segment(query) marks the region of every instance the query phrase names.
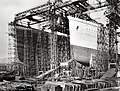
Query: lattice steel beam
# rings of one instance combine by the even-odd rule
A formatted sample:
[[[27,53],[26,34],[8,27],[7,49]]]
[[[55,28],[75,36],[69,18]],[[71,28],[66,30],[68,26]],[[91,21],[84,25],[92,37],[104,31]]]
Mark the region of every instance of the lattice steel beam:
[[[15,21],[17,21],[25,18],[29,16],[34,16],[47,11],[49,10],[49,5],[51,5],[51,3],[47,3],[47,4],[42,5],[31,9],[17,14],[15,16]]]
[[[88,0],[79,0],[72,2],[62,3],[59,5],[55,5],[51,3],[49,3],[36,7],[26,11],[16,14],[15,19],[15,21],[21,20],[29,17],[43,14],[48,13],[46,15],[49,15],[50,11],[50,8],[54,6],[53,10],[57,11],[56,10],[62,11],[60,9],[64,10],[65,7],[70,7],[71,9],[71,6],[74,6],[79,9],[80,7],[82,11],[82,12],[89,11],[87,10],[92,10],[100,7],[96,7],[95,8],[90,5],[86,2]],[[107,5],[106,3],[105,5],[103,5],[103,7]],[[100,8],[101,7],[102,7],[101,5]],[[74,11],[73,13],[75,13]],[[45,16],[47,17],[49,16]],[[67,13],[67,10],[66,11]]]

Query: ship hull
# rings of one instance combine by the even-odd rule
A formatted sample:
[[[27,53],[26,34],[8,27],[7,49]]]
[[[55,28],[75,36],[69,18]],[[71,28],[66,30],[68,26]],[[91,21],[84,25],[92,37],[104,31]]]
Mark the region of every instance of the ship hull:
[[[96,51],[98,50],[95,49],[87,48],[79,46],[73,45],[71,45],[71,57],[77,61],[83,64],[88,65],[90,64],[91,55],[96,55]]]

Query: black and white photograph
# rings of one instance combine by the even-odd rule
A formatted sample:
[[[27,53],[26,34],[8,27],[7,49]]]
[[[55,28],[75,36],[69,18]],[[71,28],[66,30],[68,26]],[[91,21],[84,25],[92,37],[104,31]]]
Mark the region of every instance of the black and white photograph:
[[[120,0],[0,0],[0,91],[120,91]]]

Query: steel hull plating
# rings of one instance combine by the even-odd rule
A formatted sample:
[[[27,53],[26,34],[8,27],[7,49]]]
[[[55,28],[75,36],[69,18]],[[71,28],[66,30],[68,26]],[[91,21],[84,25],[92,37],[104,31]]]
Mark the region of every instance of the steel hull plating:
[[[81,63],[89,65],[88,64],[90,63],[91,55],[96,55],[96,50],[94,49],[87,48],[79,46],[73,45],[71,45],[71,54],[72,58],[76,60]]]

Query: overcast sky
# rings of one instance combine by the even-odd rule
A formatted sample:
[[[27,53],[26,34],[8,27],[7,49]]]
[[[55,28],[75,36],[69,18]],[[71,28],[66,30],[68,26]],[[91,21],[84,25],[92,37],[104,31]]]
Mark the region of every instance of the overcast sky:
[[[7,34],[8,30],[8,23],[14,19],[14,15],[18,13],[26,10],[40,5],[48,1],[49,0],[0,0],[0,58],[7,57],[8,53],[7,50],[8,52],[8,38]]]

